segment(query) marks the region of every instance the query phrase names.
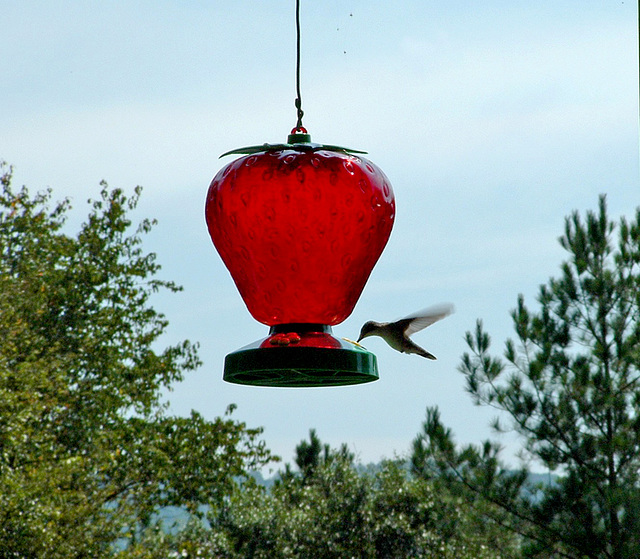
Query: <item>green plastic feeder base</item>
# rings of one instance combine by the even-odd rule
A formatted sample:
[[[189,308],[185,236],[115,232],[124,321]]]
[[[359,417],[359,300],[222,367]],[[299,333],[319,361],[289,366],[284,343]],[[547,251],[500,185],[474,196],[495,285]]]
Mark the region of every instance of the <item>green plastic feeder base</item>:
[[[329,325],[287,324],[272,327],[268,337],[257,341],[226,356],[223,379],[228,382],[237,384],[274,387],[319,387],[352,385],[366,383],[378,380],[377,361],[375,355],[356,343],[333,337]]]

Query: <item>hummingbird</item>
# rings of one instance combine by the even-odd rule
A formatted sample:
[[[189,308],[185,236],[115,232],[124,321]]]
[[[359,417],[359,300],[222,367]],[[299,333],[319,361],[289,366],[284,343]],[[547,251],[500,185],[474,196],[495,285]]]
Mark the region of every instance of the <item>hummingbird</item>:
[[[436,360],[435,356],[416,344],[410,339],[411,335],[450,315],[454,309],[453,304],[442,304],[424,309],[394,322],[382,322],[368,321],[362,326],[358,342],[364,338],[375,335],[383,338],[393,349],[405,353],[414,353],[429,359]]]

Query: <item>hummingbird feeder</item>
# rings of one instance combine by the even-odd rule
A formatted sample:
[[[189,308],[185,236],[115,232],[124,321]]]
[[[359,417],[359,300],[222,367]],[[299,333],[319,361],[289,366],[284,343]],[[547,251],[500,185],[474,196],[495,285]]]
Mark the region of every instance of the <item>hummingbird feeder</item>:
[[[294,387],[336,386],[370,382],[378,379],[376,356],[356,343],[334,337],[331,329],[350,315],[372,270],[386,245],[394,222],[395,200],[389,180],[377,166],[361,156],[362,152],[337,146],[313,143],[302,123],[299,68],[300,49],[299,1],[297,0],[296,17],[298,35],[297,100],[298,121],[285,144],[267,144],[238,149],[225,153],[243,155],[221,169],[212,180],[206,197],[205,216],[211,239],[233,279],[251,315],[258,321],[270,327],[269,335],[226,356],[223,379],[231,383],[264,386]]]

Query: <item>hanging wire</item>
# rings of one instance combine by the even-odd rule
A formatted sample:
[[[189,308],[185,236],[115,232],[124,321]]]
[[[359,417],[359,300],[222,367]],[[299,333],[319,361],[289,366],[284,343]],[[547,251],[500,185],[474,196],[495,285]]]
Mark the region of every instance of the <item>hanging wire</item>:
[[[302,120],[304,113],[302,109],[302,103],[300,81],[300,70],[301,64],[300,60],[301,56],[301,38],[300,15],[300,0],[296,0],[296,32],[297,36],[296,45],[297,54],[296,71],[296,85],[297,97],[295,101],[295,106],[297,110],[297,118],[296,131],[305,131],[302,124]]]

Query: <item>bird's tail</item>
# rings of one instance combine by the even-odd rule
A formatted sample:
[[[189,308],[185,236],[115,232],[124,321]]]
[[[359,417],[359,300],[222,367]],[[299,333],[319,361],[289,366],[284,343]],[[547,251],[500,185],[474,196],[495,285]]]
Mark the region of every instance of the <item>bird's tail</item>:
[[[428,359],[435,360],[437,359],[434,355],[427,351],[421,348],[420,347],[421,351],[417,352],[415,352],[419,355]]]

